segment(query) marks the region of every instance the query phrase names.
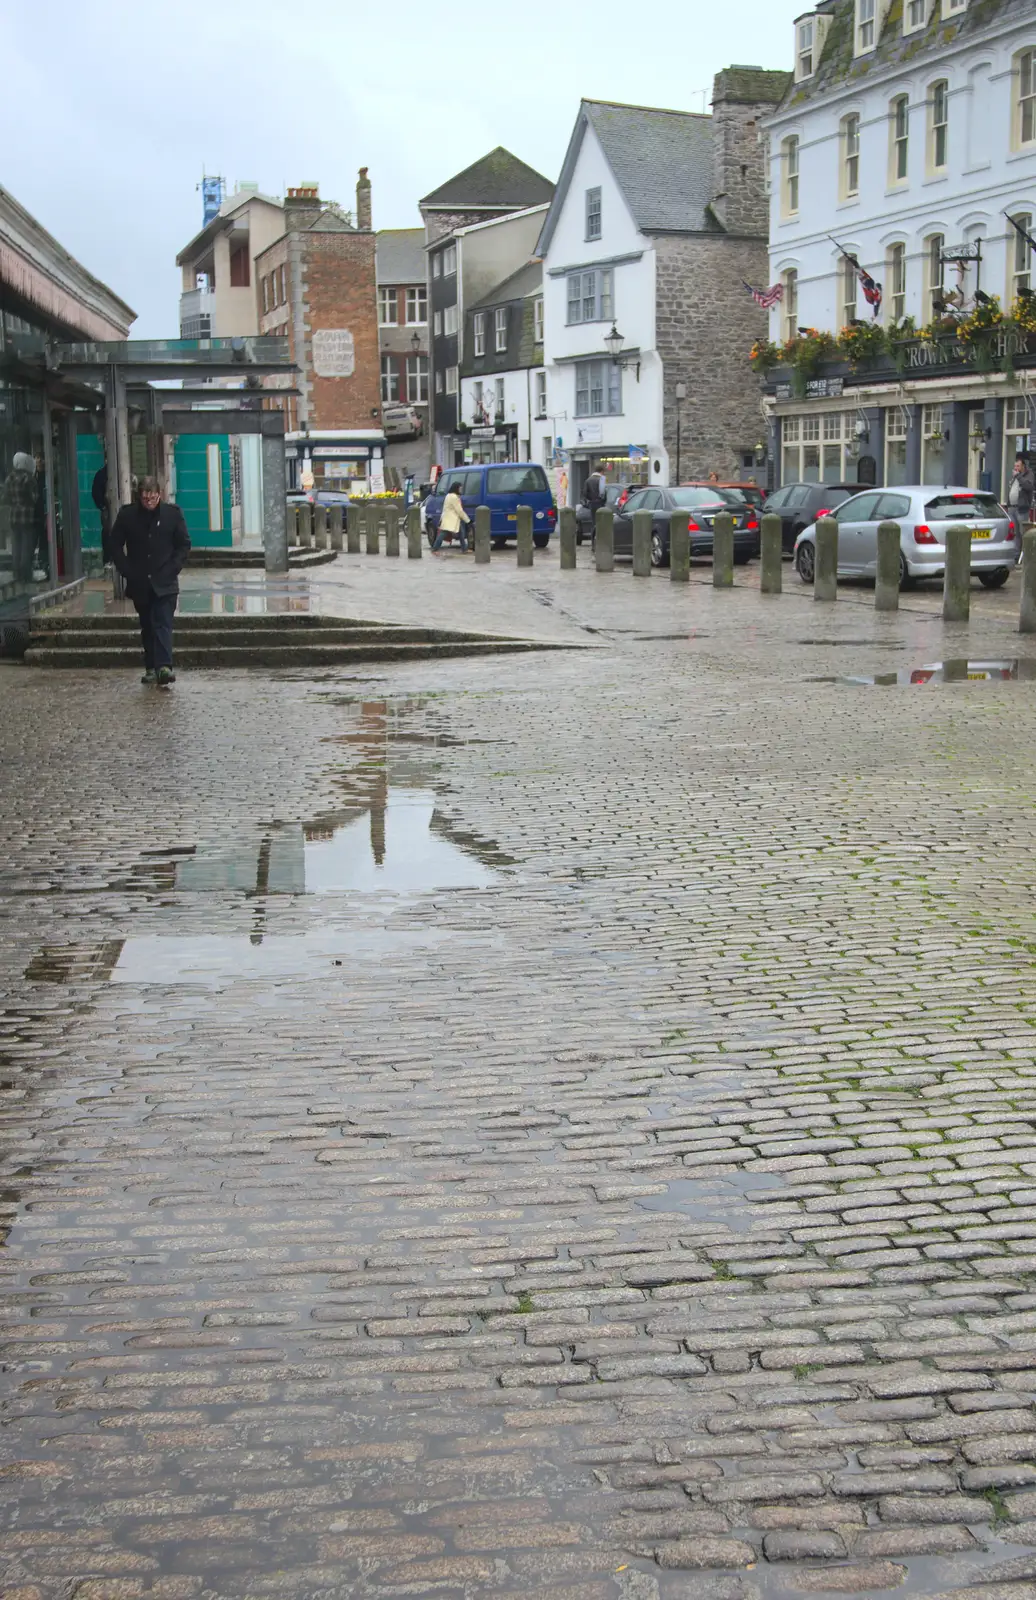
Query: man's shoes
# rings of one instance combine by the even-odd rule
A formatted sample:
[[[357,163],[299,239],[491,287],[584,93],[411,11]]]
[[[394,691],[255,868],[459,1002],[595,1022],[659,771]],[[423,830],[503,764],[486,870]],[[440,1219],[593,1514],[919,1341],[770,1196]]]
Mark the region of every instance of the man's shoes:
[[[175,681],[175,675],[173,671],[170,667],[162,667],[157,670],[157,687],[160,689],[168,689]]]
[[[146,670],[141,679],[141,683],[146,686],[154,686],[157,680],[156,676],[156,672],[154,668]]]

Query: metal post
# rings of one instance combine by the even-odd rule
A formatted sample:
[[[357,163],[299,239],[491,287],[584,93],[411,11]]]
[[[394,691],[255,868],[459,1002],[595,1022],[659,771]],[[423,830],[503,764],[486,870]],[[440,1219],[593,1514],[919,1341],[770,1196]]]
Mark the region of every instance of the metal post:
[[[358,503],[350,503],[347,509],[347,553],[352,554],[359,554],[361,550],[361,533],[363,524],[364,512],[363,506]]]
[[[724,512],[717,515],[714,520],[713,531],[713,587],[733,587],[734,521],[732,514]]]
[[[650,577],[652,570],[651,558],[653,517],[651,511],[637,511],[633,516],[632,548],[633,552],[633,575],[637,577]]]
[[[340,504],[330,507],[330,549],[339,553],[343,548],[343,508]]]
[[[690,538],[688,513],[684,511],[673,511],[670,521],[670,578],[672,582],[689,582]]]
[[[884,521],[877,528],[877,557],[875,591],[875,609],[881,611],[893,611],[899,608],[901,553],[901,528],[895,521]]]
[[[776,514],[763,515],[761,526],[761,559],[760,592],[767,594],[778,594],[782,592],[783,574],[782,529],[782,519]]]
[[[476,508],[474,523],[474,556],[475,564],[486,564],[490,563],[491,543],[491,512],[489,507],[480,505]]]
[[[596,570],[600,573],[611,573],[614,569],[614,513],[610,508],[601,506],[597,509],[595,515],[595,560]]]
[[[386,556],[398,558],[400,554],[400,526],[399,507],[394,506],[386,506],[385,515],[386,537]]]
[[[837,601],[838,533],[838,524],[834,518],[824,517],[819,519],[816,526],[814,577],[814,600],[825,602]]]
[[[517,510],[517,567],[533,567],[533,512],[531,507],[518,505]]]
[[[1019,633],[1036,633],[1036,529],[1024,534],[1022,540],[1022,583],[1019,625]]]
[[[568,506],[561,508],[559,519],[560,570],[575,570],[577,563],[577,549],[576,545],[577,521],[575,508]]]
[[[420,522],[420,506],[412,505],[408,510],[406,520],[407,551],[408,559],[421,559],[423,554],[422,547],[422,532]]]
[[[944,578],[943,620],[953,622],[968,622],[970,613],[971,561],[971,536],[968,527],[958,525],[949,528],[946,533],[945,548],[946,552]]]

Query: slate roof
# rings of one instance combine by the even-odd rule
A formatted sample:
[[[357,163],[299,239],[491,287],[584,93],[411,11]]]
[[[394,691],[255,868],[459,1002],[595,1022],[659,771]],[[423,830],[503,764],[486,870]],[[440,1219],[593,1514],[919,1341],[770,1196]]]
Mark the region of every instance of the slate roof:
[[[381,230],[376,233],[376,279],[379,284],[395,284],[424,283],[426,279],[426,263],[424,251],[424,228]]]
[[[497,207],[503,210],[517,210],[550,201],[554,193],[554,184],[503,147],[499,146],[422,198],[418,204],[423,208],[464,209],[468,207]]]
[[[581,107],[598,138],[637,225],[643,231],[704,231],[715,226],[706,209],[714,193],[712,119],[706,114],[665,110],[585,100]]]
[[[319,232],[358,232],[350,215],[346,213],[334,202],[328,202],[320,214],[308,227],[306,231]]]
[[[476,302],[473,309],[501,305],[507,302],[514,301],[539,292],[542,288],[542,264],[537,261],[527,263],[496,286]]]
[[[891,0],[877,48],[859,57],[853,56],[854,0],[819,0],[815,10],[831,19],[821,58],[812,77],[790,85],[779,109],[785,111],[821,98],[824,94],[862,80],[869,72],[888,67],[907,66],[941,54],[959,39],[979,34],[998,21],[1026,20],[1032,17],[1033,0],[971,0],[967,10],[958,17],[943,19],[940,1],[935,0],[926,28],[903,36],[904,0]]]

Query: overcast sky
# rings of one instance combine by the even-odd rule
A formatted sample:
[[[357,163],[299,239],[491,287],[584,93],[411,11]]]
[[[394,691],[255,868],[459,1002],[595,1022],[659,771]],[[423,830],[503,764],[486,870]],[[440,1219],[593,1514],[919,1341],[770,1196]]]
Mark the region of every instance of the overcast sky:
[[[180,281],[174,257],[202,226],[199,181],[204,169],[281,196],[286,186],[317,180],[322,195],[352,208],[357,168],[369,166],[375,228],[417,226],[417,199],[499,143],[555,180],[581,96],[700,111],[716,70],[733,63],[788,69],[792,59],[792,23],[804,0],[659,0],[640,11],[625,0],[600,0],[590,10],[548,0],[526,0],[521,6],[463,8],[433,0],[392,0],[379,11],[350,0],[176,0],[176,4],[140,4],[140,0],[43,0],[26,25],[5,29],[1,183],[79,259],[137,310],[134,337],[177,336]]]

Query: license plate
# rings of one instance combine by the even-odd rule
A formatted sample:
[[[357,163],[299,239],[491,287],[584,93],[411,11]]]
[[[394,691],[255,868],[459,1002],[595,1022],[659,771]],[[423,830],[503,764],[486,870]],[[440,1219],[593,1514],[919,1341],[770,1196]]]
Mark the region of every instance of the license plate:
[[[971,530],[971,536],[972,540],[992,540],[994,531],[990,528],[976,528]]]
[[[516,521],[516,514],[507,514],[507,521]]]

